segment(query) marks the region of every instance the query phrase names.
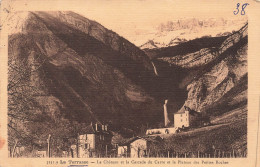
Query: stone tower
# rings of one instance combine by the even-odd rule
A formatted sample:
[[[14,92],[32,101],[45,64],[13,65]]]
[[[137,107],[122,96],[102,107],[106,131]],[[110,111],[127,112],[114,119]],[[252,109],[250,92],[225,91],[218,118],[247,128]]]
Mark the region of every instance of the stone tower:
[[[167,106],[168,100],[165,100],[165,102],[163,106],[164,106],[164,124],[166,128],[170,122],[168,116]]]

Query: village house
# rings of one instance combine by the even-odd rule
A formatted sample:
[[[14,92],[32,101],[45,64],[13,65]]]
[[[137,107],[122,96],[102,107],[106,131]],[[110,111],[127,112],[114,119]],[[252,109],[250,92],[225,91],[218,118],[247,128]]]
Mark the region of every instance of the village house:
[[[78,138],[77,149],[77,157],[80,158],[86,157],[90,157],[107,156],[108,152],[112,149],[111,141],[112,137],[112,133],[108,130],[108,125],[104,125],[96,123],[96,124],[93,125],[91,122],[91,124],[87,126],[84,132],[85,133],[79,134]]]
[[[147,157],[149,153],[149,149],[152,143],[158,144],[162,139],[162,138],[158,136],[155,137],[134,137],[122,143],[119,143],[118,146],[117,151],[118,149],[118,157],[129,157],[134,158]]]
[[[186,106],[184,106],[183,109],[174,114],[174,126],[179,128],[196,127],[205,126],[210,124],[210,119],[207,115],[206,113],[197,112],[193,110]]]
[[[196,122],[200,116],[200,113],[197,112],[192,110],[188,107],[184,106],[184,110],[181,110],[174,114],[174,127],[183,128],[193,126],[193,125],[197,123]]]

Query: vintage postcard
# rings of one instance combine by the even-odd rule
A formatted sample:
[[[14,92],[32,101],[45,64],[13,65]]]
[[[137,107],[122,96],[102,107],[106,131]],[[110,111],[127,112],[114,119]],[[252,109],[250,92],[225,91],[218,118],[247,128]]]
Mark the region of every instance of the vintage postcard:
[[[260,165],[257,160],[260,156],[259,148],[260,62],[260,2],[252,0],[241,1],[237,0],[217,0],[213,1],[197,0],[124,0],[78,0],[72,1],[60,0],[54,1],[32,0],[2,0],[1,4],[0,69],[1,76],[0,85],[0,167],[32,167],[36,166],[53,167],[100,167],[129,166],[166,167],[170,166],[207,167],[213,166],[224,167],[237,167],[241,166],[256,167]]]

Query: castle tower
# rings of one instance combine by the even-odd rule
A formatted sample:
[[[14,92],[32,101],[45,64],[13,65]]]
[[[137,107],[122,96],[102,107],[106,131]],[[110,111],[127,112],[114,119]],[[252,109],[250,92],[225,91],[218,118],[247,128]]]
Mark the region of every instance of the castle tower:
[[[168,116],[167,106],[168,100],[165,100],[165,104],[163,105],[164,109],[164,124],[166,128],[170,122]]]

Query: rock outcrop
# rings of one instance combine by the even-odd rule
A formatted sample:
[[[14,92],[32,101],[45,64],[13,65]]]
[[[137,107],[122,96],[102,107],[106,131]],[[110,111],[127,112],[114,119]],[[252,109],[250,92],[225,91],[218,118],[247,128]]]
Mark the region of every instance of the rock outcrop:
[[[185,18],[187,19],[182,19],[174,21],[170,21],[161,24],[156,27],[156,30],[149,32],[147,36],[147,42],[143,42],[140,46],[141,49],[152,49],[166,47],[175,46],[190,40],[193,40],[197,38],[210,37],[217,37],[226,36],[231,34],[236,31],[245,24],[246,20],[245,18],[237,18],[233,20],[232,19],[218,18],[203,19],[191,18]],[[142,37],[145,38],[145,35]],[[154,34],[153,36],[150,34]]]
[[[180,81],[181,88],[186,85],[187,89],[187,98],[183,106],[187,106],[194,110],[199,112],[203,111],[210,112],[208,109],[223,98],[227,96],[237,97],[241,93],[246,96],[243,92],[248,90],[239,83],[246,84],[241,80],[246,80],[247,72],[247,52],[248,48],[247,41],[247,30],[248,26],[246,23],[239,31],[235,32],[227,37],[221,44],[215,47],[207,48],[203,48],[197,51],[185,54],[172,56],[163,56],[162,54],[156,58],[157,61],[164,62],[175,68],[177,67],[181,68],[184,73],[183,77]],[[228,93],[237,87],[243,87],[240,92],[229,94]],[[246,97],[239,97],[243,99],[246,99]],[[228,110],[226,109],[223,105],[223,110]],[[181,110],[185,109],[182,106]]]

